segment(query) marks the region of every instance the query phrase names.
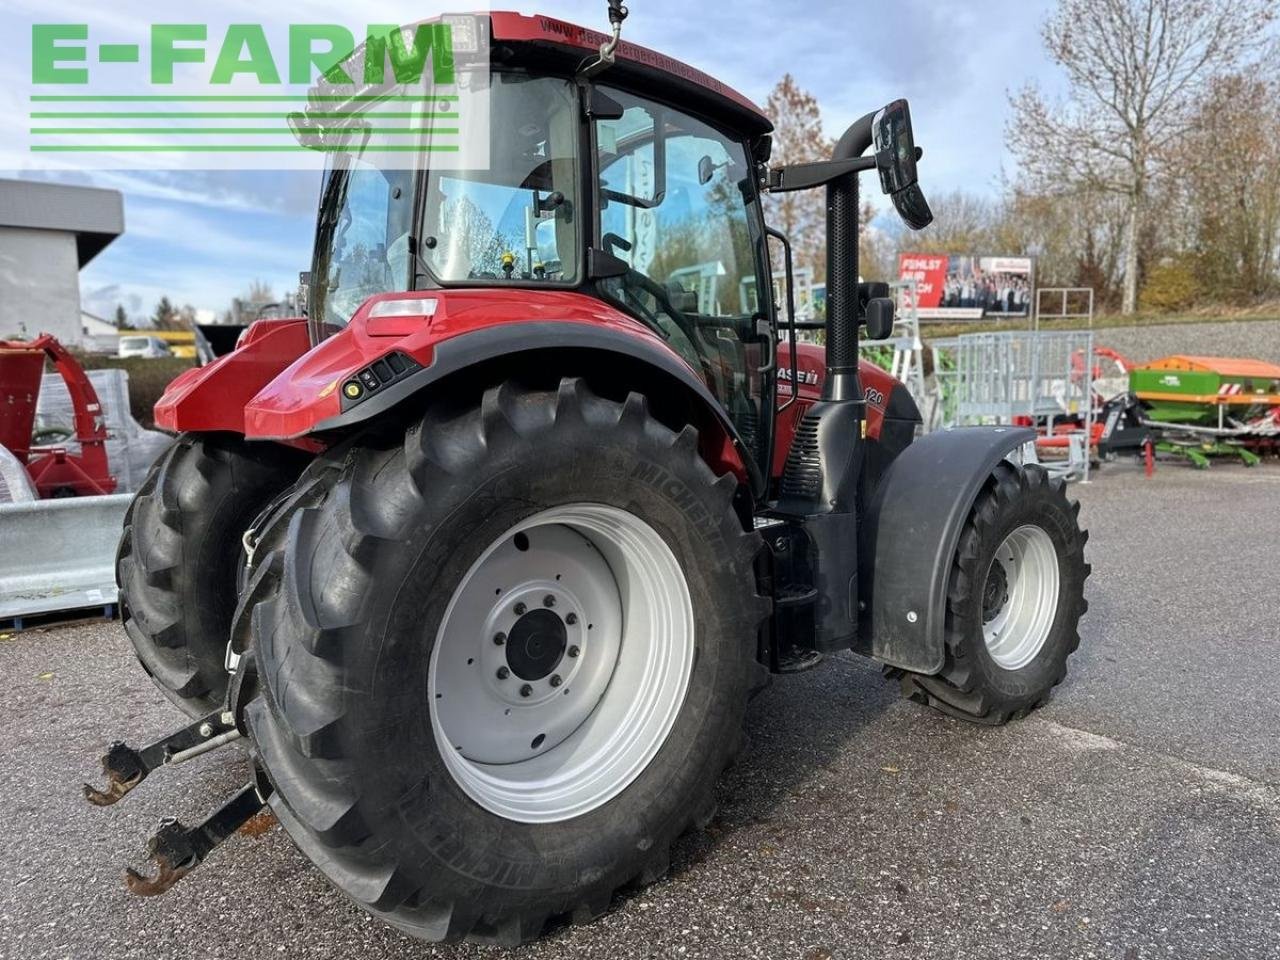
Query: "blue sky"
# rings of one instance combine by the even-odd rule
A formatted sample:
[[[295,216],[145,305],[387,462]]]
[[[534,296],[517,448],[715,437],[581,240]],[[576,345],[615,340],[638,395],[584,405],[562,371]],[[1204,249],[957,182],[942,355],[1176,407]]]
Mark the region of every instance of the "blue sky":
[[[920,174],[926,190],[966,189],[994,193],[1004,164],[1003,129],[1008,113],[1007,92],[1033,80],[1054,91],[1059,82],[1039,43],[1038,28],[1052,5],[1046,0],[987,0],[944,4],[922,1],[792,4],[742,0],[727,4],[694,4],[684,0],[635,0],[624,36],[685,61],[720,78],[762,104],[775,82],[787,71],[819,99],[827,132],[834,136],[859,115],[901,95],[910,98],[918,142],[926,151]],[[81,273],[82,296],[86,309],[106,315],[122,302],[133,317],[147,316],[162,293],[179,303],[220,312],[255,279],[269,283],[278,294],[296,284],[297,273],[308,266],[318,179],[314,174],[279,172],[111,172],[63,174],[59,179],[117,188],[125,193],[126,233]],[[521,8],[597,27],[604,26],[605,0],[547,0]],[[334,2],[293,4],[286,18],[294,22],[333,22]],[[414,4],[383,0],[375,6],[408,22],[422,15]],[[42,20],[68,19],[51,12],[47,0],[39,5]]]

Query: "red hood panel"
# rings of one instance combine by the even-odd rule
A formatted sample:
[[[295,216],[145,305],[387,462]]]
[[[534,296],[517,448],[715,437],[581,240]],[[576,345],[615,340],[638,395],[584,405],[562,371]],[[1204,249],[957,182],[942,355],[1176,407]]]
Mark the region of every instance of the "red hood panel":
[[[154,410],[155,423],[162,429],[173,432],[195,432],[224,431],[239,433],[243,430],[245,405],[288,364],[308,350],[310,344],[306,319],[259,320],[247,330],[236,350],[203,367],[187,370],[170,383]]]
[[[425,368],[432,364],[436,345],[467,333],[508,323],[551,321],[607,326],[626,335],[650,340],[666,347],[661,338],[636,321],[598,299],[576,292],[490,289],[429,291],[381,295],[365,302],[346,328],[296,359],[250,399],[243,411],[243,430],[249,439],[282,439],[302,436],[341,412],[340,386],[358,371],[395,350],[408,355]],[[415,300],[435,301],[432,317],[371,317],[377,304]]]

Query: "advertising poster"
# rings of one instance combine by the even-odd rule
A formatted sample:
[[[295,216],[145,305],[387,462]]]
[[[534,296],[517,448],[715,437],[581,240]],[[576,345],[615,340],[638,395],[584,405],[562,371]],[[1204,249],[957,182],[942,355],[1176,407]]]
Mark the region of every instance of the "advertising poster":
[[[924,253],[904,253],[899,256],[899,279],[916,281],[919,315],[923,319],[976,320],[989,316],[1025,316],[1029,314],[1033,293],[1033,260],[1027,257],[949,255]]]

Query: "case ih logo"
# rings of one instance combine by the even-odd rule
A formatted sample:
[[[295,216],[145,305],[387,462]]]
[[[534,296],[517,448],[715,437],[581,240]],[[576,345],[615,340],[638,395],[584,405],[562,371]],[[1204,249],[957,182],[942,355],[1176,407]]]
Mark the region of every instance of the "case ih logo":
[[[799,384],[817,385],[819,381],[819,377],[816,371],[805,369],[799,369],[797,372],[797,380]],[[788,367],[784,367],[778,371],[778,380],[784,382],[791,382],[791,371]]]

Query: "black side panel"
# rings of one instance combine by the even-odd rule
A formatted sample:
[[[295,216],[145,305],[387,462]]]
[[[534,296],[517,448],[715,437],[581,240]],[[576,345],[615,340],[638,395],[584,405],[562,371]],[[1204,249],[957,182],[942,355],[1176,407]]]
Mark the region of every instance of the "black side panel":
[[[589,349],[609,352],[647,363],[668,375],[704,403],[725,428],[747,468],[754,496],[760,498],[764,492],[764,479],[755,460],[726,412],[705,383],[675,355],[636,338],[606,328],[571,322],[544,321],[502,324],[446,340],[436,346],[432,365],[383,388],[363,401],[316,425],[314,432],[351,428],[393,408],[414,394],[449,375],[480,363],[533,350]]]
[[[918,673],[934,674],[943,667],[945,602],[951,563],[967,514],[996,465],[1009,453],[1035,438],[1033,429],[1004,427],[969,427],[934,433],[916,440],[888,465],[860,525],[860,649],[882,662]]]
[[[861,476],[864,445],[860,440],[866,405],[861,401],[822,401],[812,406],[799,425],[786,465],[776,515],[801,523],[810,542],[809,565],[816,594],[814,649],[824,653],[854,645],[858,631],[858,584],[857,491]]]

